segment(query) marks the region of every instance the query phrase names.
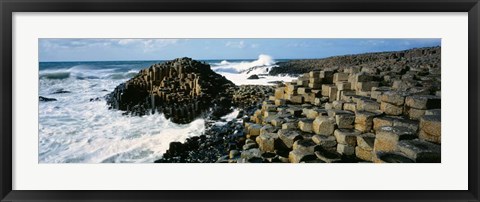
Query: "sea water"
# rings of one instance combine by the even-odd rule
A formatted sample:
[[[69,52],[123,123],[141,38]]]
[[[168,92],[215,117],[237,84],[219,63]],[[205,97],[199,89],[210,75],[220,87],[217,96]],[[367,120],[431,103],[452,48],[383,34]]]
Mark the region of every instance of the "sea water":
[[[122,111],[108,109],[104,96],[113,91],[115,87],[133,77],[142,69],[163,61],[106,61],[102,62],[39,62],[39,96],[58,99],[57,101],[45,102],[39,102],[39,163],[150,163],[160,158],[168,148],[170,142],[177,141],[183,142],[189,137],[202,135],[205,131],[205,120],[199,118],[188,124],[176,124],[167,119],[160,113],[153,114],[140,117],[136,116],[122,115]],[[262,55],[256,60],[205,60],[211,65],[212,69],[238,85],[247,84],[256,84],[271,85],[270,81],[288,81],[294,78],[286,76],[277,77],[264,75],[277,64],[270,56]],[[252,74],[259,74],[264,76],[257,80],[246,79]],[[227,120],[231,120],[235,113],[223,117]]]

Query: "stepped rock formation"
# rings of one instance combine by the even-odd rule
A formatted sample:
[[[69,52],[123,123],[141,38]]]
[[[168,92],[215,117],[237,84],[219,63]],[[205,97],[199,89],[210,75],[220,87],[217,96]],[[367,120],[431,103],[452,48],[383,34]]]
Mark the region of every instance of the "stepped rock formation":
[[[223,162],[288,162],[292,163],[309,162],[367,162],[386,163],[441,162],[441,108],[440,69],[439,60],[427,62],[417,66],[406,66],[378,74],[380,67],[349,67],[339,70],[312,71],[304,74],[291,82],[287,82],[276,87],[274,95],[269,97],[253,115],[243,119],[247,139],[241,151],[234,151],[240,155],[223,159]]]
[[[267,162],[302,163],[371,162],[380,163],[441,163],[441,81],[440,48],[431,48],[415,49],[399,52],[363,54],[354,56],[343,56],[323,70],[307,72],[299,75],[297,79],[277,85],[272,92],[268,89],[259,94],[254,93],[257,88],[252,86],[245,86],[235,92],[234,99],[238,106],[255,105],[246,110],[241,119],[231,121],[199,144],[209,148],[216,147],[218,160],[214,162],[243,163]],[[184,147],[173,146],[169,149],[167,159],[158,162],[189,162],[202,148],[189,149],[192,141]],[[357,60],[355,64],[338,68],[333,64],[351,64],[352,60]],[[215,161],[210,158],[208,162]]]
[[[189,58],[180,58],[163,63],[155,64],[147,68],[140,71],[138,75],[124,83],[116,87],[114,91],[105,97],[111,109],[118,109],[134,115],[144,115],[150,113],[160,112],[164,113],[166,117],[177,123],[189,123],[201,115],[209,114],[217,117],[226,113],[230,108],[232,95],[235,88],[235,85],[224,77],[211,70],[209,65]]]

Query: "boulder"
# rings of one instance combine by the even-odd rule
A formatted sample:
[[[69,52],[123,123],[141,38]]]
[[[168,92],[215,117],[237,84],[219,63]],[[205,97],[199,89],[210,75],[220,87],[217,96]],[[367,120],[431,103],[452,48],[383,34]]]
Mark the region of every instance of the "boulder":
[[[335,127],[335,119],[330,117],[320,116],[313,121],[313,130],[315,134],[324,135],[332,135],[334,131]]]
[[[302,95],[307,94],[311,92],[311,88],[307,87],[299,87],[297,91],[298,94]]]
[[[403,92],[395,91],[387,91],[382,94],[380,100],[383,102],[398,106],[404,105],[405,101],[405,97],[407,96],[407,93]]]
[[[357,82],[355,88],[358,91],[372,91],[370,90],[374,87],[378,87],[379,83],[379,82],[370,81],[366,81],[364,82]]]
[[[311,137],[312,141],[318,145],[319,145],[323,147],[334,147],[338,144],[337,143],[335,136],[328,135],[315,135]]]
[[[312,133],[313,123],[314,119],[305,118],[301,118],[303,119],[300,119],[298,123],[298,127],[301,131],[309,133]]]
[[[375,101],[369,100],[359,100],[361,101],[357,102],[357,106],[356,108],[357,110],[361,110],[371,112],[375,112],[379,110],[380,108],[380,104]]]
[[[426,110],[425,113],[425,115],[441,115],[441,109],[429,109],[431,110]]]
[[[298,127],[298,121],[290,120],[292,121],[286,121],[286,122],[282,124],[282,129],[297,129]]]
[[[373,129],[373,119],[379,115],[380,114],[364,111],[356,111],[355,114],[355,123],[354,127],[355,129],[365,133],[366,132],[371,132],[369,131]]]
[[[355,147],[357,143],[357,136],[361,135],[360,134],[360,131],[355,130],[351,129],[336,129],[334,133],[334,135],[338,144],[343,144]]]
[[[258,75],[254,74],[252,75],[247,78],[248,79],[260,79]]]
[[[262,151],[270,152],[274,152],[275,150],[275,143],[279,138],[278,134],[276,133],[266,133],[262,134],[256,138],[256,142],[258,143],[259,147]]]
[[[363,133],[365,134],[358,135],[356,139],[357,141],[357,147],[361,148],[362,149],[367,151],[371,151],[374,149],[375,135],[376,134],[370,133]]]
[[[373,155],[372,161],[375,163],[413,163],[415,162],[411,159],[400,153],[396,152],[374,152]]]
[[[300,139],[296,141],[295,141],[292,148],[294,150],[304,150],[309,152],[313,154],[314,150],[314,149],[317,144],[310,139]]]
[[[57,101],[57,99],[53,98],[49,98],[41,96],[39,96],[39,100],[40,102],[44,102]]]
[[[277,133],[279,138],[280,138],[287,148],[292,148],[295,141],[300,140],[298,139],[303,139],[301,133],[296,130],[288,129],[280,129]]]
[[[288,158],[290,163],[299,163],[302,161],[308,161],[316,159],[316,157],[313,152],[311,152],[304,150],[292,150],[289,154]]]
[[[275,89],[274,95],[276,99],[284,99],[285,87],[279,87]]]
[[[276,127],[282,127],[282,125],[285,121],[284,118],[278,117],[277,117],[271,121],[271,124]]]
[[[263,162],[262,153],[259,148],[252,148],[254,149],[250,149],[242,151],[240,157],[239,162],[244,163],[259,163]]]
[[[310,109],[304,110],[304,113],[307,118],[314,119],[318,116],[323,116],[327,114],[327,112],[323,109],[315,108]]]
[[[393,126],[400,126],[409,128],[414,131],[417,132],[419,129],[419,121],[415,120],[413,120],[402,118],[395,118],[394,121]]]
[[[349,74],[348,73],[338,72],[340,73],[335,73],[333,76],[333,82],[336,83],[344,81],[348,81]]]
[[[299,116],[302,114],[303,110],[302,108],[296,107],[290,107],[286,109],[286,111],[294,116],[298,117]]]
[[[425,115],[426,111],[427,110],[422,109],[418,109],[406,106],[405,107],[405,113],[409,118],[413,120],[417,120],[424,115]]]
[[[342,110],[343,108],[343,104],[346,102],[339,100],[335,101],[333,101],[332,104],[332,108],[338,110]]]
[[[424,109],[422,110],[430,109],[441,108],[441,100],[439,96],[427,95],[412,95],[414,96],[410,96],[406,97],[405,102],[406,106],[417,109]]]
[[[373,159],[373,151],[371,150],[364,149],[359,146],[358,146],[356,147],[355,148],[355,154],[357,158],[367,161],[372,161]]]
[[[398,142],[402,140],[407,140],[416,138],[416,133],[412,130],[408,128],[399,126],[385,126],[378,128],[380,129],[376,131],[376,136],[374,144],[374,151],[391,152],[396,151]]]
[[[336,163],[341,161],[341,153],[340,155],[337,151],[331,150],[326,149],[322,147],[316,147],[315,152],[314,152],[317,158],[327,163]]]
[[[349,82],[340,82],[336,83],[336,86],[339,91],[347,90],[351,90],[351,83]]]
[[[426,116],[423,116],[420,120],[420,130],[421,130],[430,135],[435,136],[441,136],[441,116],[439,115],[430,115]]]
[[[245,143],[247,144],[243,145],[243,148],[242,146],[243,150],[248,150],[253,148],[257,148],[259,147],[258,144],[257,144],[254,142],[249,142],[251,143]]]
[[[348,145],[344,144],[339,144],[341,143],[337,144],[337,152],[340,154],[347,156],[355,155],[355,146]]]
[[[352,129],[354,126],[355,116],[354,114],[346,113],[342,113],[344,114],[339,114],[335,115],[336,125],[337,123],[338,128],[343,129]]]
[[[390,116],[384,116],[380,117],[375,117],[373,120],[373,130],[377,131],[380,127],[387,126],[393,126],[395,118]]]
[[[388,115],[392,115],[397,116],[402,114],[403,112],[403,106],[398,106],[387,102],[383,102],[383,100],[380,105],[380,110],[384,112],[384,113]]]
[[[248,129],[248,135],[252,136],[256,136],[260,135],[260,131],[262,127],[262,125],[258,124],[253,124],[249,126]]]
[[[399,151],[404,154],[409,158],[419,163],[440,163],[441,161],[441,149],[439,145],[435,144],[425,141],[417,139],[412,139],[414,140],[403,140],[398,143],[398,151]]]
[[[230,151],[229,152],[229,158],[232,159],[233,159],[239,156],[240,154],[241,153],[237,150],[232,150]]]
[[[346,102],[348,103],[344,103],[343,108],[345,110],[351,111],[354,112],[357,110],[357,104],[352,102]]]

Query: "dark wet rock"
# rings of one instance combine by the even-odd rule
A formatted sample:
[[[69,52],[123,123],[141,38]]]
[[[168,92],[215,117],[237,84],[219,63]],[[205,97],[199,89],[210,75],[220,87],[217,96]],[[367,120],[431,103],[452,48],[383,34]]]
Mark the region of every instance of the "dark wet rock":
[[[413,163],[415,162],[411,159],[400,153],[394,152],[377,152],[375,158],[374,156],[373,162],[378,163]]]
[[[41,96],[39,96],[39,100],[40,102],[44,102],[57,101],[57,99],[53,98],[49,98]]]
[[[203,163],[226,162],[223,158],[227,155],[230,159],[240,157],[240,151],[245,143],[245,142],[242,124],[237,122],[230,122],[224,125],[214,125],[212,121],[207,123],[207,128],[204,135],[189,138],[183,143],[179,142],[171,143],[168,149],[161,159],[154,161],[157,163]],[[252,149],[256,146],[252,145]]]
[[[259,76],[255,74],[250,76],[246,79],[259,79]]]
[[[413,139],[415,140],[404,140],[399,142],[398,146],[398,150],[404,154],[409,158],[415,160],[415,162],[428,163],[440,163],[441,161],[441,148],[439,145],[435,144],[425,141],[417,139]]]
[[[317,150],[314,152],[318,159],[319,159],[325,162],[330,163],[340,162],[342,160],[342,156],[336,150],[332,149],[325,149],[324,147],[318,146],[314,149]]]
[[[59,89],[55,91],[51,94],[60,94],[71,93],[71,91],[67,91],[62,89]]]
[[[103,99],[99,97],[95,98],[92,98],[88,101],[93,102],[100,101]]]

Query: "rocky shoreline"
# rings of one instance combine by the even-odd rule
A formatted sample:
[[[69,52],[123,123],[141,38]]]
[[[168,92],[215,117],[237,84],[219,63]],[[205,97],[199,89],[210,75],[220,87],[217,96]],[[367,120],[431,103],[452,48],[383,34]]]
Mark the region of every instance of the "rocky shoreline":
[[[172,142],[163,157],[155,162],[192,163],[257,163],[264,162],[303,163],[349,163],[353,162],[398,163],[430,163],[441,162],[441,92],[440,47],[434,47],[396,52],[353,55],[316,60],[291,61],[289,65],[270,70],[275,73],[294,73],[299,75],[297,79],[291,82],[280,83],[275,86],[260,86],[254,85],[236,86],[226,79],[210,70],[208,66],[187,58],[181,58],[165,64],[158,64],[140,72],[135,78],[119,86],[106,98],[113,109],[119,109],[135,115],[142,115],[151,110],[163,113],[177,123],[186,123],[201,116],[207,120],[207,128],[204,135],[188,138],[184,143]],[[219,121],[220,118],[235,109],[239,110],[238,117],[230,121]],[[194,104],[201,100],[203,104]]]
[[[388,52],[372,53],[358,54],[354,55],[336,56],[323,59],[312,59],[292,60],[285,62],[281,62],[277,63],[278,67],[272,69],[269,73],[271,75],[280,75],[282,74],[299,75],[313,71],[342,69],[345,67],[364,67],[369,69],[363,70],[373,74],[378,70],[382,71],[385,70],[389,71],[402,70],[407,66],[430,65],[440,65],[440,47],[430,47],[428,48],[420,48],[401,51]]]

